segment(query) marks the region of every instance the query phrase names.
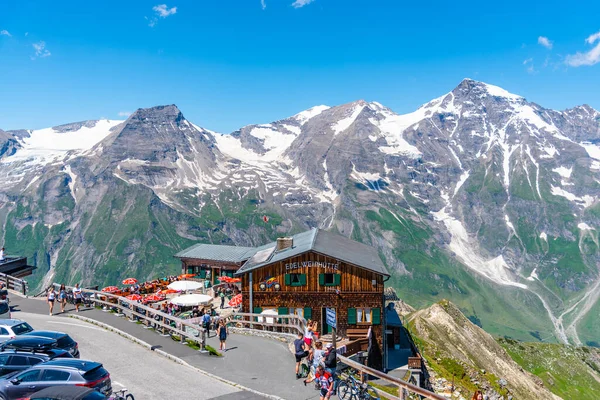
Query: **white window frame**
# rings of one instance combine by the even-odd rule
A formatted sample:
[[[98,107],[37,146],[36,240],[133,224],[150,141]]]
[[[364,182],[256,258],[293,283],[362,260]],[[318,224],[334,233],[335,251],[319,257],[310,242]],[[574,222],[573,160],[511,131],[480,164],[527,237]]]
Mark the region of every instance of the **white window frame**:
[[[356,308],[357,318],[357,324],[371,324],[372,322],[372,308]]]

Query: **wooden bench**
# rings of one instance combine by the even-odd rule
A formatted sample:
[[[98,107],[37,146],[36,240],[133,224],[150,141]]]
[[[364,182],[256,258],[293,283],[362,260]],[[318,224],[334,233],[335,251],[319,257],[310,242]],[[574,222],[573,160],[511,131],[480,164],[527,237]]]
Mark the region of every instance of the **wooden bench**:
[[[368,328],[351,328],[346,330],[346,335],[350,341],[366,337],[368,333]]]

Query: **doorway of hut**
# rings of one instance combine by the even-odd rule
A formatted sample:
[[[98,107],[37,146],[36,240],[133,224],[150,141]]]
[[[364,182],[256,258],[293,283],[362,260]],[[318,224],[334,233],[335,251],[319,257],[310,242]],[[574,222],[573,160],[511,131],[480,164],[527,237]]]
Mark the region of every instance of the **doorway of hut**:
[[[326,313],[326,309],[329,308],[333,308],[331,307],[322,307],[321,312],[321,320],[320,327],[321,331],[320,334],[323,335],[330,334],[332,331],[332,327],[327,324]],[[337,309],[336,311],[336,316],[337,314]]]

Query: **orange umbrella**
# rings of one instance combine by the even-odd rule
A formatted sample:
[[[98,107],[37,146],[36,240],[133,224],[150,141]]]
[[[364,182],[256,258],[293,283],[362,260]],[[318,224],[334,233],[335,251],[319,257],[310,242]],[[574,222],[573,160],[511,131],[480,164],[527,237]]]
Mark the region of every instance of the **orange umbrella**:
[[[183,279],[191,278],[197,275],[193,274],[182,274],[178,276],[178,279],[182,280]]]
[[[114,286],[109,286],[102,289],[102,292],[111,293],[115,293],[120,291],[120,289],[118,287]]]
[[[127,296],[126,297],[126,298],[133,301],[137,301],[142,300],[143,297],[141,295],[137,294],[132,294]]]
[[[137,279],[133,278],[128,278],[124,280],[123,279],[122,284],[127,285],[133,285],[137,283],[138,282]]]
[[[239,283],[241,282],[241,278],[232,278],[227,282],[230,283]]]
[[[178,293],[178,291],[177,290],[169,289],[164,289],[158,292],[160,294],[166,295],[164,294],[169,294]]]
[[[147,296],[144,299],[145,302],[156,302],[161,301],[165,299],[165,297],[160,295],[154,294]]]
[[[237,307],[241,305],[242,301],[242,295],[241,293],[236,295],[228,302],[228,306],[233,307]]]

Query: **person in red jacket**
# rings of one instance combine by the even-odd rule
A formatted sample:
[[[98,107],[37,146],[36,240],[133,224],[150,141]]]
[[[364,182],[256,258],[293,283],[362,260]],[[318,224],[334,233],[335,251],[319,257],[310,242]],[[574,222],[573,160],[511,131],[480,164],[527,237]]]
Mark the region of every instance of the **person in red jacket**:
[[[334,386],[334,381],[333,377],[329,372],[324,369],[322,365],[319,365],[314,376],[304,381],[305,385],[315,380],[319,383],[320,387],[320,400],[326,400],[330,399]]]

